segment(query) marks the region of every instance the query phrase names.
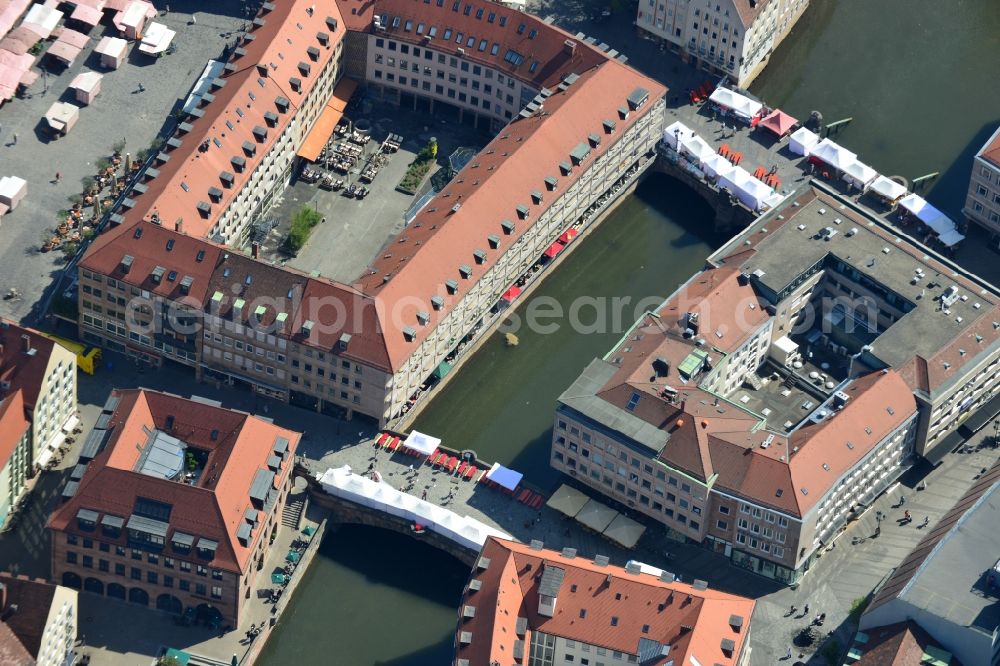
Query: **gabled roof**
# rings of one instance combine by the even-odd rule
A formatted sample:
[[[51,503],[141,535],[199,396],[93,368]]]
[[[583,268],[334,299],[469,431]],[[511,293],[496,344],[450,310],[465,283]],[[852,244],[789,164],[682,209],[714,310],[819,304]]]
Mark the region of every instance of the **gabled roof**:
[[[181,219],[185,232],[199,236],[207,235],[225,208],[249,179],[257,165],[290,123],[297,108],[310,93],[326,63],[332,58],[345,32],[342,27],[335,30],[328,25],[327,16],[339,22],[339,10],[335,3],[325,3],[318,7],[313,0],[290,0],[271,4],[273,8],[260,14],[261,24],[254,23],[249,36],[231,58],[227,70],[218,78],[224,85],[211,91],[209,105],[197,110],[205,115],[187,120],[187,131],[174,135],[180,146],[168,152],[169,160],[157,167],[159,173],[149,184],[147,193],[133,197],[138,205],[125,215],[125,225],[157,215],[163,224],[172,227]],[[243,169],[234,168],[232,161],[236,156],[246,161]],[[219,176],[226,170],[235,178],[228,184]],[[282,98],[288,101],[291,108],[283,108],[277,101]],[[211,197],[208,190],[215,187],[222,196]],[[207,213],[199,209],[199,203],[208,204]],[[320,40],[319,32],[328,36],[325,44]],[[293,86],[289,81],[297,78],[301,84]],[[255,128],[263,129],[263,134],[253,132]]]
[[[209,288],[209,280],[224,250],[219,246],[165,227],[147,222],[138,222],[131,225],[124,225],[108,231],[97,238],[80,263],[81,268],[98,272],[159,296],[173,300],[187,299],[195,308],[203,303]],[[192,278],[186,296],[181,283],[186,276]],[[158,279],[154,278],[154,272],[162,273]]]
[[[17,389],[0,398],[0,469],[6,466],[11,456],[27,430],[31,427],[25,416],[23,393],[21,389]]]
[[[976,155],[1000,168],[1000,128],[998,128],[984,146],[980,150]]]
[[[474,63],[479,63],[516,78],[538,90],[545,86],[554,88],[567,73],[581,73],[605,60],[606,56],[594,47],[531,14],[517,11],[496,3],[480,0],[414,2],[410,0],[337,0],[350,31],[374,32],[379,36],[429,47],[441,52],[459,55]],[[384,33],[374,30],[373,21],[376,16],[384,16]],[[523,62],[515,65],[508,56],[510,50],[522,56]],[[426,40],[432,27],[436,28],[435,35]],[[447,41],[443,36],[449,28],[451,32]],[[486,44],[480,51],[480,45],[485,39]],[[567,40],[573,42],[572,48],[566,44]]]
[[[908,621],[869,629],[865,633],[867,640],[862,646],[855,646],[862,653],[860,659],[854,662],[854,666],[911,666],[930,663],[951,666],[961,666],[959,660],[942,649],[933,638],[916,623],[912,621]],[[934,661],[926,661],[925,656],[934,651]],[[941,660],[945,655],[949,657],[948,661]]]
[[[39,579],[35,580],[0,572],[0,584],[6,588],[3,593],[7,606],[0,609],[0,652],[3,656],[4,664],[15,666],[35,664],[40,652],[42,639],[57,586]],[[16,610],[10,607],[16,604]]]
[[[300,435],[248,414],[167,394],[138,389],[117,391],[113,394],[120,399],[108,424],[112,434],[106,447],[88,466],[75,495],[52,514],[48,526],[55,530],[75,530],[75,520],[79,509],[88,509],[104,515],[128,518],[133,512],[137,498],[142,497],[173,505],[169,519],[170,535],[181,533],[218,542],[212,567],[233,571],[246,571],[252,550],[264,530],[255,530],[253,542],[243,546],[236,534],[251,507],[250,489],[258,470],[268,470],[268,462],[279,439],[288,440],[288,453],[274,485],[290,473],[291,463]],[[207,459],[195,485],[150,475],[138,470],[151,433],[159,431],[171,435],[190,447],[206,453]]]
[[[7,390],[0,389],[0,397],[19,389],[22,391],[23,404],[27,410],[34,410],[52,353],[57,343],[33,329],[20,326],[3,318],[0,322],[0,381],[10,382]]]
[[[471,575],[481,583],[478,591],[467,591],[460,607],[474,606],[474,616],[461,615],[456,635],[456,660],[467,659],[469,664],[512,663],[515,641],[522,640],[526,657],[534,630],[630,654],[648,654],[644,666],[662,666],[670,662],[733,665],[742,652],[755,602],[746,598],[676,582],[667,582],[648,573],[630,573],[618,566],[596,564],[590,560],[489,537],[480,555],[489,561],[484,570],[478,564]],[[556,588],[545,590],[557,598],[552,618],[538,613],[542,581]],[[732,640],[732,650],[725,651],[722,646],[725,640]],[[663,646],[671,646],[664,655]],[[462,641],[465,632],[469,642]]]
[[[538,220],[549,205],[607,150],[642,114],[634,111],[619,121],[618,135],[604,135],[602,119],[618,116],[618,108],[627,106],[626,98],[639,86],[650,89],[649,100],[659,99],[666,92],[663,87],[615,61],[608,61],[581,74],[573,83],[545,98],[542,111],[512,122],[452,180],[446,188],[392,242],[360,279],[360,289],[379,298],[388,354],[394,369],[398,368],[508,248]],[[569,162],[571,151],[592,132],[604,138],[570,174],[561,173],[560,162]],[[530,197],[533,191],[546,192],[545,177],[558,177],[557,192],[537,203]],[[428,325],[418,323],[416,314],[421,311],[431,313]],[[490,249],[489,236],[500,236],[500,250]],[[430,301],[436,295],[444,300],[439,310]],[[416,335],[403,335],[405,327],[412,327]],[[472,268],[471,275],[462,273],[463,264]],[[476,251],[485,250],[485,258],[476,259]]]

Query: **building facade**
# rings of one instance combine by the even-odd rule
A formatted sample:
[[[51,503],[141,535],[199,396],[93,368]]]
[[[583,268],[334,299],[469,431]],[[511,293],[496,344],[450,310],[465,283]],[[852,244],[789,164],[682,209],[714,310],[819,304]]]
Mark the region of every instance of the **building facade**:
[[[31,450],[28,462],[29,468],[44,466],[58,448],[77,421],[77,384],[76,357],[73,352],[34,330],[3,320],[0,324],[0,398],[21,389],[27,419],[31,424]]]
[[[78,621],[78,595],[75,590],[43,581],[0,573],[0,656],[5,664],[30,664],[40,666],[69,666],[74,663]]]
[[[668,49],[697,64],[699,68],[714,75],[726,76],[739,87],[747,87],[763,70],[773,52],[786,36],[808,6],[809,0],[640,0],[636,24],[643,33],[662,42]]]
[[[52,578],[71,588],[123,600],[175,614],[194,607],[199,619],[238,627],[242,610],[262,569],[291,486],[291,470],[299,435],[247,414],[223,409],[205,401],[140,390],[114,391],[81,451],[80,462],[61,493],[64,501],[48,520],[52,547]]]
[[[537,18],[482,0],[464,5],[383,0],[374,4],[343,0],[324,18],[304,0],[264,12],[193,115],[167,143],[149,182],[115,226],[94,241],[79,267],[80,337],[155,364],[168,360],[194,367],[200,378],[247,385],[261,394],[332,413],[369,415],[383,425],[406,414],[436,381],[435,372],[499,318],[505,292],[549,260],[545,253],[563,234],[582,232],[651,165],[662,130],[665,88],[628,68],[616,53],[581,42]],[[382,95],[413,95],[477,113],[501,131],[388,246],[404,243],[412,252],[382,252],[351,286],[277,267],[226,250],[222,243],[239,247],[273,189],[263,182],[284,183],[290,152],[303,141],[343,71],[361,76]],[[280,37],[286,33],[302,60],[292,72]],[[249,131],[220,138],[222,127],[238,123]],[[294,98],[281,94],[287,74]]]
[[[806,573],[816,553],[833,541],[850,518],[884,491],[919,455],[936,461],[960,443],[959,426],[979,411],[991,415],[1000,371],[999,298],[994,287],[870,219],[861,209],[848,209],[816,186],[806,186],[709,257],[709,266],[637,323],[605,357],[594,361],[561,397],[554,421],[551,465],[611,498],[660,521],[679,537],[707,545],[753,571],[791,583]]]
[[[990,234],[994,245],[998,245],[1000,236],[1000,128],[998,128],[987,142],[975,155],[970,176],[970,183],[963,211],[968,220],[986,229]]]
[[[14,507],[25,491],[29,477],[32,473],[31,427],[24,414],[23,394],[19,389],[0,400],[0,525],[5,524]]]
[[[623,568],[609,564],[606,557],[579,558],[571,547],[558,554],[537,541],[527,545],[490,537],[484,545],[463,594],[455,636],[455,666],[515,663],[542,666],[593,663],[611,665],[635,663],[663,666],[673,663],[696,663],[743,666],[751,663],[749,636],[754,601],[709,589],[703,580],[687,584],[676,581],[673,575],[633,561]]]

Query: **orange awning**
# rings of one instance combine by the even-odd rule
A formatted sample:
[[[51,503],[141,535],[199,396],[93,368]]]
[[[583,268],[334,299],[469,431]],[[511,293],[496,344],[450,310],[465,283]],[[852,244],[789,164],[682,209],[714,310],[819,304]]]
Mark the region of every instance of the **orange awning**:
[[[512,302],[516,297],[522,293],[522,289],[516,285],[512,285],[502,296],[502,299],[508,302]]]
[[[559,241],[566,244],[573,240],[578,234],[578,230],[575,228],[571,228],[566,231],[559,237]]]
[[[330,99],[316,121],[297,153],[298,156],[310,161],[315,161],[319,156],[338,123],[342,117],[347,105],[357,86],[354,80],[347,78],[343,78],[334,90]]]

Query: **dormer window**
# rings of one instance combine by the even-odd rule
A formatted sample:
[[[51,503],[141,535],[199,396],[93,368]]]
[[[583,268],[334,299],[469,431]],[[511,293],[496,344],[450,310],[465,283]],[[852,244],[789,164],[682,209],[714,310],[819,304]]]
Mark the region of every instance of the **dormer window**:
[[[445,284],[447,292],[453,296],[458,290],[458,283],[454,280],[448,280]]]
[[[490,235],[488,238],[488,243],[491,249],[498,249],[500,245],[500,237],[496,235]]]
[[[470,266],[466,265],[459,266],[459,272],[461,276],[465,279],[469,279],[472,274],[472,270]]]
[[[485,251],[478,249],[473,252],[473,255],[476,263],[480,265],[485,263],[487,257]]]
[[[513,222],[509,220],[503,220],[501,224],[502,229],[505,234],[509,235],[513,233],[515,229],[515,226]]]
[[[432,296],[431,301],[432,307],[436,310],[441,310],[444,306],[444,299],[440,296]]]

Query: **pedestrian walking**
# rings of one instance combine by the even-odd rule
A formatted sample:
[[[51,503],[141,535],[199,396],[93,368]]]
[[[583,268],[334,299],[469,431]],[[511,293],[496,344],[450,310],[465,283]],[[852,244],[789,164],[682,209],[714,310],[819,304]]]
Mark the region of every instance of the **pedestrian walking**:
[[[195,14],[192,14],[191,17],[191,22],[190,20],[191,25],[196,25],[197,23],[197,19]]]
[[[789,661],[792,657],[792,651],[791,647],[788,647],[786,652],[785,659]]]
[[[18,141],[18,135],[15,131],[13,134],[13,142],[12,140],[13,145],[16,145]]]
[[[797,609],[797,608],[793,603],[790,607],[790,611],[789,613],[790,615],[795,613]]]
[[[808,615],[809,611],[809,605],[807,602],[804,606],[803,610],[803,614],[806,615]]]
[[[61,181],[62,176],[61,172],[57,171],[55,175],[55,180],[57,183]]]

